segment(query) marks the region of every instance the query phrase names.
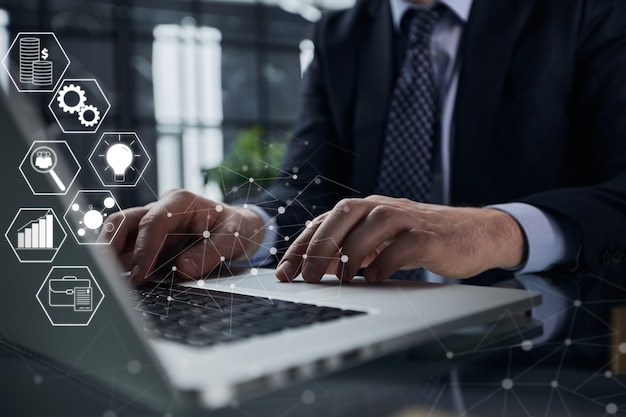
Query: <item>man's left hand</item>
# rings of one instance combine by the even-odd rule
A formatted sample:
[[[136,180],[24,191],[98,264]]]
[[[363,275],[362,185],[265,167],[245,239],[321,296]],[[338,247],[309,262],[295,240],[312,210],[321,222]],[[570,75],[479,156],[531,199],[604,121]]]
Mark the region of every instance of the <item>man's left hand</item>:
[[[410,200],[378,196],[371,196],[364,199],[346,199],[341,201],[331,210],[314,219],[291,245],[280,262],[276,274],[280,281],[292,281],[301,271],[305,281],[314,282],[320,280],[325,273],[334,273],[342,280],[351,280],[361,267],[365,267],[364,277],[368,281],[373,282],[385,280],[398,270],[422,268],[443,276],[454,278],[469,278],[489,269],[498,268],[514,268],[524,261],[526,244],[524,234],[515,220],[505,212],[487,208],[461,208],[419,203]]]

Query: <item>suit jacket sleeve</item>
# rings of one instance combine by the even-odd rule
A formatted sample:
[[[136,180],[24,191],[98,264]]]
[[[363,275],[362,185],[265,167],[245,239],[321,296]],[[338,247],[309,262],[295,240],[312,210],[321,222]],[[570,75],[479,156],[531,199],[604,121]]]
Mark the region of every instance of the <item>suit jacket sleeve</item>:
[[[620,1],[587,2],[581,24],[575,63],[576,73],[572,92],[570,114],[572,137],[577,139],[565,157],[578,161],[576,182],[580,185],[547,191],[529,196],[523,201],[548,211],[552,211],[569,217],[581,228],[582,244],[579,259],[580,266],[595,276],[604,280],[609,292],[623,286],[626,273],[626,43],[626,3]]]
[[[346,188],[340,185],[346,179],[341,176],[350,164],[350,156],[346,157],[349,152],[339,146],[335,129],[337,124],[333,123],[327,89],[326,76],[323,72],[324,51],[317,47],[321,42],[316,42],[315,56],[303,77],[297,121],[281,169],[284,174],[284,178],[278,178],[268,190],[255,203],[275,218],[279,231],[276,246],[280,252],[284,251],[292,239],[302,231],[307,222],[333,207],[335,203],[345,195]],[[320,37],[320,23],[315,28],[314,40]]]

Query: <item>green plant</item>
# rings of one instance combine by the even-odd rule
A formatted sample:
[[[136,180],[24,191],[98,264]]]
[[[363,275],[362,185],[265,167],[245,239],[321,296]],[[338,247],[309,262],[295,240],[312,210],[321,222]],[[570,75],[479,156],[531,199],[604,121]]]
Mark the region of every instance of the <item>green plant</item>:
[[[213,182],[218,183],[225,198],[231,197],[236,198],[242,194],[253,194],[258,192],[258,188],[266,188],[280,173],[280,166],[286,147],[285,141],[271,141],[264,139],[265,130],[261,125],[255,125],[239,134],[232,149],[225,157],[221,164],[215,167],[203,170],[205,182]],[[254,189],[250,189],[249,185],[254,185]]]

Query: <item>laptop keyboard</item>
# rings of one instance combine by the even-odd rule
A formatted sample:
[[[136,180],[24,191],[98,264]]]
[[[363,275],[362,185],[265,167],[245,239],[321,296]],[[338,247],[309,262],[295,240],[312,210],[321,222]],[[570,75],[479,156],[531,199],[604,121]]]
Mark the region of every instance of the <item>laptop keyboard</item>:
[[[209,346],[282,331],[286,330],[363,314],[363,312],[277,300],[210,290],[167,286],[148,283],[129,291],[129,296],[133,307],[142,313],[145,319],[143,326],[148,336],[196,346]]]

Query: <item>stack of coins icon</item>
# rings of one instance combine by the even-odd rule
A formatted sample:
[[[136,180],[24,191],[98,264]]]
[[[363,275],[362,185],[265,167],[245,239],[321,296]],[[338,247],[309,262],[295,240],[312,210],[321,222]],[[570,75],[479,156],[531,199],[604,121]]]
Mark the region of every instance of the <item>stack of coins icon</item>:
[[[33,85],[40,85],[44,86],[53,84],[53,63],[50,61],[43,61],[41,60],[33,62]]]
[[[33,83],[33,76],[34,68],[33,64],[35,61],[39,61],[40,47],[40,40],[36,38],[25,37],[20,39],[20,82],[25,83]]]

